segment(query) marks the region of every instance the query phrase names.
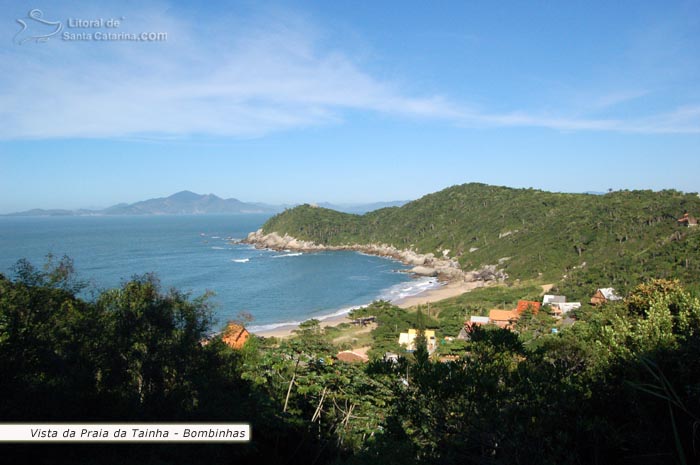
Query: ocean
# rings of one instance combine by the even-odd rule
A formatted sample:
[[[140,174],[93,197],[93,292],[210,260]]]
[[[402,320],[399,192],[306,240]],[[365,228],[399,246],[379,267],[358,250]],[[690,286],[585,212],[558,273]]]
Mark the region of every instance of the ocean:
[[[415,278],[400,271],[408,268],[397,261],[348,251],[307,253],[260,250],[234,241],[260,228],[269,215],[243,215],[123,216],[35,217],[0,217],[0,272],[11,277],[13,265],[21,258],[26,258],[39,268],[49,253],[57,257],[68,256],[73,259],[79,278],[88,281],[90,286],[85,295],[92,295],[94,291],[116,287],[133,276],[153,272],[159,277],[164,289],[174,287],[197,296],[209,291],[216,293],[212,299],[216,321],[213,330],[220,329],[241,310],[253,314],[252,330],[265,330],[314,318],[321,319],[346,312],[351,308],[367,304],[377,299],[395,300],[414,295],[438,285],[434,278]]]

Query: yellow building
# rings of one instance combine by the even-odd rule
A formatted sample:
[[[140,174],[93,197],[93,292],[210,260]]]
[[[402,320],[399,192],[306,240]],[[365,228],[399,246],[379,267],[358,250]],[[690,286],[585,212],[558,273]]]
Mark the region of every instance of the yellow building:
[[[409,351],[415,351],[415,340],[418,334],[418,330],[414,329],[409,329],[407,333],[400,333],[399,340],[399,344],[405,347]],[[424,336],[426,340],[426,346],[429,353],[432,353],[437,347],[437,342],[434,330],[424,330]]]

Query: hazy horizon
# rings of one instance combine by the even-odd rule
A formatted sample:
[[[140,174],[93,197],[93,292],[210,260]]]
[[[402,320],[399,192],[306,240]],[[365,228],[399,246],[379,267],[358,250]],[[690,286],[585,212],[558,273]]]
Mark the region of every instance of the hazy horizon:
[[[398,202],[408,202],[419,199],[425,195],[438,191],[428,192],[415,198],[407,199],[377,199],[372,201],[360,202],[330,202],[323,200],[308,200],[297,202],[285,202],[273,203],[261,202],[254,199],[245,199],[234,196],[232,197],[224,197],[214,192],[195,192],[189,189],[182,189],[184,190],[146,199],[140,199],[133,202],[116,202],[112,204],[101,206],[90,206],[46,208],[38,207],[33,207],[22,210],[10,211],[0,211],[0,215],[24,212],[34,210],[67,210],[76,211],[80,210],[97,211],[103,210],[117,205],[137,203],[143,201],[166,198],[182,192],[190,192],[199,195],[214,195],[225,200],[234,199],[246,203],[259,203],[274,207],[291,206],[305,204],[319,205],[326,204],[330,204],[337,207],[351,207]],[[586,190],[578,192],[552,191],[548,192],[562,193],[585,194],[604,194],[609,192],[607,191]],[[686,191],[675,189],[685,193],[698,193],[695,191]],[[657,192],[664,189],[651,189]],[[441,190],[452,186],[444,186]],[[613,191],[620,190],[626,189],[613,189]]]
[[[273,204],[259,201],[252,199],[244,199],[236,197],[223,197],[214,192],[194,192],[188,188],[183,190],[146,199],[141,199],[134,202],[116,202],[112,204],[99,206],[95,205],[70,208],[58,208],[46,209],[39,207],[33,207],[25,210],[9,212],[0,212],[0,215],[10,213],[20,213],[25,211],[38,210],[66,210],[77,211],[81,210],[90,211],[99,211],[119,205],[129,205],[145,201],[159,199],[166,199],[175,195],[186,192],[201,196],[212,195],[225,200],[237,200],[244,203],[268,205],[274,207],[279,207],[303,204],[310,204],[315,205],[330,204],[334,206],[345,207],[362,206],[367,205],[410,201],[416,199],[401,199],[379,200],[367,202],[343,202],[339,203],[329,202],[322,200],[318,201],[312,200],[294,203],[282,202]]]

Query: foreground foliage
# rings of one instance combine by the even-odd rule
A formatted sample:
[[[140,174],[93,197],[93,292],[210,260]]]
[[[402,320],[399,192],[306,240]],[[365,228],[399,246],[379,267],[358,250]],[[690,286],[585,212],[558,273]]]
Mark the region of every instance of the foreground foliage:
[[[249,444],[221,445],[104,444],[67,446],[0,444],[1,457],[12,463],[300,463],[312,464],[407,463],[577,464],[593,463],[698,463],[697,445],[700,416],[700,302],[677,281],[655,280],[636,286],[623,303],[580,311],[578,322],[554,334],[543,329],[553,321],[534,317],[510,331],[494,328],[474,329],[469,340],[451,348],[452,362],[439,362],[418,343],[417,352],[408,355],[395,345],[397,335],[409,327],[434,329],[446,336],[460,318],[520,293],[536,293],[533,287],[487,290],[441,304],[430,311],[406,311],[385,302],[377,302],[357,314],[376,316],[377,326],[372,332],[373,362],[356,365],[337,362],[332,337],[314,319],[302,325],[294,338],[281,341],[253,338],[239,351],[230,350],[218,336],[203,344],[212,320],[206,296],[194,299],[175,290],[163,291],[154,276],[141,276],[86,301],[67,259],[40,271],[21,261],[13,278],[0,277],[0,417],[5,421],[243,421],[252,423],[253,439]],[[383,350],[391,348],[403,355],[395,362],[383,362]]]

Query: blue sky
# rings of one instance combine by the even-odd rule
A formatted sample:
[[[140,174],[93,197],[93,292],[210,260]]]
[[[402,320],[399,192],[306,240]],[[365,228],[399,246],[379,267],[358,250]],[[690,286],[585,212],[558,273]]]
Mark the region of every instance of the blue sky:
[[[167,195],[183,189],[252,201],[291,203],[310,201],[357,202],[415,198],[451,185],[472,181],[573,192],[643,188],[700,191],[700,2],[439,2],[229,2],[95,2],[44,0],[0,0],[0,91],[0,213],[32,208],[95,207]],[[62,33],[109,32],[107,28],[69,28],[68,19],[120,19],[116,33],[166,32],[168,40],[156,42],[63,40]],[[62,26],[61,33],[40,43],[30,38],[55,28],[27,17],[31,9],[40,9],[43,20]]]

